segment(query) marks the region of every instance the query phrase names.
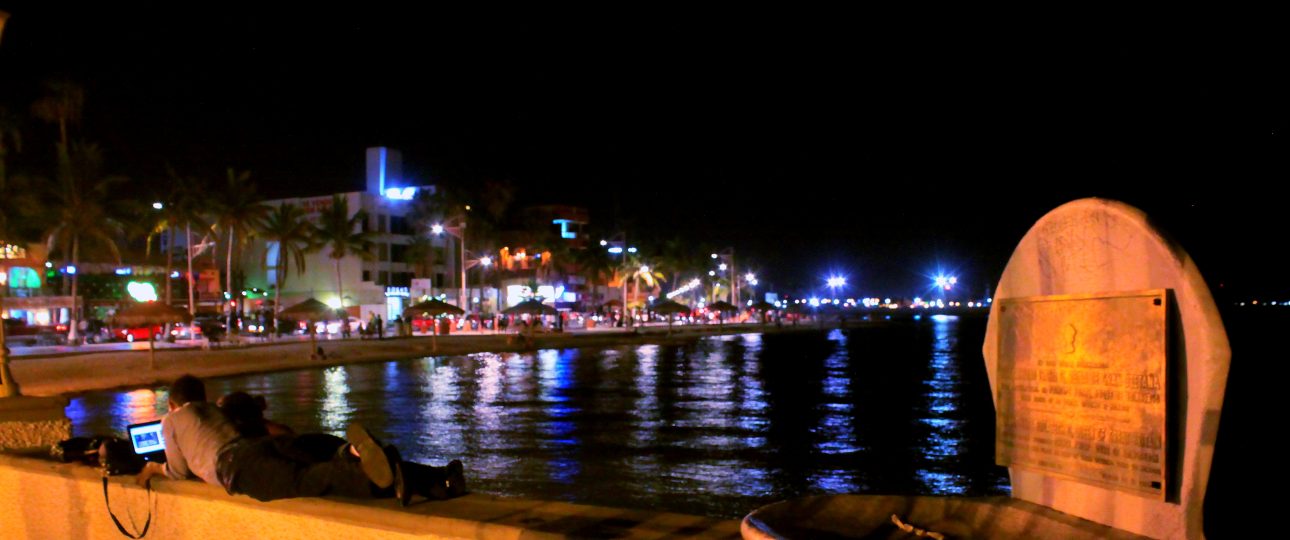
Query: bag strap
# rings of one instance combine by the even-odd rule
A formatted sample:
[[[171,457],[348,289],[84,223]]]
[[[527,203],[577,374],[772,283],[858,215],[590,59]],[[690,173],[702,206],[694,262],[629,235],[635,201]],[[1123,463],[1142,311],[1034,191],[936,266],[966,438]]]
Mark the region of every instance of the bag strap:
[[[105,473],[102,478],[103,490],[106,505],[108,512],[114,523],[120,532],[127,537],[136,540],[141,539],[146,535],[149,529],[152,516],[150,480],[145,483],[145,487],[149,502],[148,507],[148,516],[142,531],[135,535],[127,531],[126,529],[112,511],[110,505],[108,491],[108,477]]]

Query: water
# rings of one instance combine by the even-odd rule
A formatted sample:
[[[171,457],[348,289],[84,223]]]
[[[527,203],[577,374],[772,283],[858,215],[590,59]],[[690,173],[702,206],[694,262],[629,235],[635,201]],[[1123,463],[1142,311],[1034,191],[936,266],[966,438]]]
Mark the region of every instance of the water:
[[[268,397],[268,416],[304,432],[318,431],[341,435],[349,422],[360,421],[398,446],[405,459],[440,464],[457,457],[465,462],[473,492],[736,518],[763,504],[804,494],[843,493],[1007,494],[1006,470],[993,465],[993,410],[980,352],[985,320],[941,317],[872,328],[784,334],[748,334],[707,338],[685,345],[648,345],[440,357],[208,380],[211,397],[239,389]],[[142,389],[129,392],[99,392],[73,398],[67,410],[77,434],[122,432],[127,424],[158,418],[165,411],[165,389]]]

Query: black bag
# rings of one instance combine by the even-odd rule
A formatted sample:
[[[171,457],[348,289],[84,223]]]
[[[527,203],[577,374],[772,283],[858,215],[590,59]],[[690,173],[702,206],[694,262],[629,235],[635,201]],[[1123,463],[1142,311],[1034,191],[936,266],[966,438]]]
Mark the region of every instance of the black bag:
[[[127,475],[134,475],[140,473],[147,462],[135,452],[131,442],[116,438],[109,438],[101,442],[98,453],[100,464],[108,476]]]
[[[50,450],[51,457],[64,463],[77,462],[96,466],[100,465],[99,449],[104,441],[113,437],[107,436],[95,436],[91,437],[75,437],[61,441],[52,446]]]
[[[102,481],[105,504],[111,518],[121,534],[133,539],[141,539],[146,535],[150,527],[152,515],[151,509],[153,504],[150,483],[145,486],[148,495],[149,507],[148,517],[141,531],[137,533],[129,532],[112,511],[109,498],[108,485],[108,477],[120,475],[135,475],[142,471],[147,462],[135,452],[132,444],[125,440],[111,437],[104,439],[99,447],[98,454],[104,474]]]

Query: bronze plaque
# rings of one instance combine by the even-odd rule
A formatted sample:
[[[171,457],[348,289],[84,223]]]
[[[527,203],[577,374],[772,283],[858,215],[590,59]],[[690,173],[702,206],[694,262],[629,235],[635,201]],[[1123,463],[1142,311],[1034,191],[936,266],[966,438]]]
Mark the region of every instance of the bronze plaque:
[[[1074,480],[1163,499],[1165,494],[1166,449],[1167,297],[1165,289],[1138,292],[1001,299],[999,325],[996,448],[996,461],[1000,465],[1031,469]]]

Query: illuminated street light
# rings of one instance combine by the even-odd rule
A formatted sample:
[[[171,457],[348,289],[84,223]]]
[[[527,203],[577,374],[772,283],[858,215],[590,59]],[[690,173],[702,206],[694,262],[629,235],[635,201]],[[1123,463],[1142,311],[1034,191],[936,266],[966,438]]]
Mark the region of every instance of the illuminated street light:
[[[650,267],[647,265],[642,265],[640,268],[640,272],[643,274],[648,274],[650,271]]]
[[[712,259],[716,259],[718,258],[718,254],[714,253],[710,255]]]
[[[153,204],[152,202],[152,207],[156,210],[162,210],[164,206],[162,202],[154,202]]]
[[[709,271],[708,274],[710,277],[715,276],[716,272],[714,271]]]
[[[635,247],[630,247],[626,250],[630,253],[635,253],[637,252],[637,248]]]
[[[607,251],[612,254],[620,254],[623,252],[623,248],[616,246],[612,247],[610,247]]]
[[[607,245],[609,243],[605,240],[601,240],[600,243],[600,244],[602,247]]]
[[[489,256],[484,256],[479,259],[480,264],[485,267],[491,266],[492,262],[492,258]]]
[[[444,231],[444,227],[440,224],[434,224],[431,228],[431,232],[436,235],[441,235]]]
[[[841,276],[834,276],[827,278],[826,283],[828,287],[832,288],[836,288],[841,287],[846,285],[846,278]]]
[[[718,266],[719,270],[724,272],[728,269],[728,265],[724,263],[723,263]]]

